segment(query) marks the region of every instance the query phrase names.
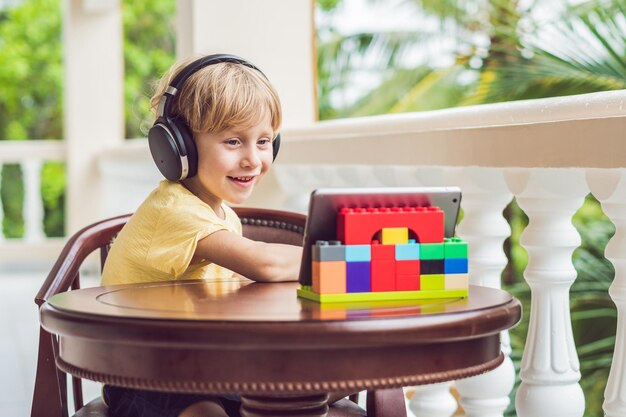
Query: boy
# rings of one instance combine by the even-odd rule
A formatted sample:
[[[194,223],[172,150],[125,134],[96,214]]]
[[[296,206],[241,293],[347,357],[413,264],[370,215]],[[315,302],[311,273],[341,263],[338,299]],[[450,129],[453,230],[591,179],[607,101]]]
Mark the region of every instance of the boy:
[[[150,104],[158,119],[150,133],[150,146],[157,165],[168,159],[152,149],[171,139],[162,131],[162,125],[174,124],[174,142],[184,135],[188,143],[173,143],[167,150],[186,147],[195,149],[181,151],[180,160],[189,165],[170,180],[163,180],[137,210],[115,240],[103,270],[101,285],[179,279],[228,278],[234,272],[257,281],[270,282],[294,280],[298,277],[302,248],[295,246],[252,241],[243,237],[241,224],[235,213],[224,202],[243,203],[273,163],[276,134],[281,122],[281,109],[278,95],[267,79],[256,67],[240,58],[228,55],[215,55],[177,65],[162,79]],[[176,416],[228,416],[226,409],[237,410],[231,399],[194,395],[161,393],[104,386],[104,399],[114,414],[119,417]]]

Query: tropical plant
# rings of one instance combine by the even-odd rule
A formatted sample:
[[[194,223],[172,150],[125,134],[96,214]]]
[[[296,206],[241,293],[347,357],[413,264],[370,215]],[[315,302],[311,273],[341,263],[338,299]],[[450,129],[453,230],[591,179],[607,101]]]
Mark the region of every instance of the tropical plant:
[[[407,0],[393,4],[412,4],[420,9],[420,18],[434,18],[440,21],[439,31],[427,32],[423,20],[417,21],[411,34],[377,30],[343,34],[324,26],[319,33],[319,48],[318,74],[333,76],[319,80],[320,118],[349,117],[460,106],[466,105],[567,95],[626,88],[626,0],[595,0],[569,6],[552,2],[548,19],[536,11],[539,2],[527,2],[523,9],[516,0],[460,1]],[[604,257],[604,249],[614,230],[612,223],[604,216],[597,201],[590,195],[573,220],[582,238],[582,244],[574,253],[573,262],[579,276],[571,288],[572,324],[582,370],[581,385],[586,394],[586,416],[601,416],[603,395],[613,351],[616,320],[616,311],[607,293],[614,274],[612,266]],[[527,311],[530,304],[530,291],[522,276],[527,260],[526,252],[519,244],[519,237],[528,220],[514,200],[504,212],[513,232],[505,245],[509,263],[502,276],[507,288],[521,299]],[[365,70],[384,75],[357,99],[346,105],[338,106],[332,102],[331,92],[348,88],[354,73]],[[447,66],[431,65],[436,56],[429,56],[417,65],[405,65],[412,53],[443,35],[452,39],[456,46],[448,51],[454,55]],[[511,332],[514,362],[519,366],[527,330],[527,320]],[[507,415],[515,414],[512,400]],[[340,8],[341,2],[333,2],[334,10]],[[368,54],[382,58],[367,60]],[[371,67],[363,67],[362,62],[370,63]]]
[[[0,140],[63,139],[63,85],[62,42],[61,37],[62,21],[60,0],[31,0],[10,6],[0,11],[0,86]],[[175,8],[175,0],[147,0],[140,2],[123,1],[122,5],[124,32],[125,77],[124,84],[126,137],[144,136],[141,129],[150,117],[148,103],[153,81],[169,68],[174,58],[174,38],[173,19]],[[47,163],[43,167],[41,177],[41,187],[44,210],[44,229],[47,236],[64,236],[65,169],[63,164]],[[9,237],[23,237],[24,229],[22,216],[24,192],[19,164],[7,164],[2,168],[0,201],[3,207],[3,235]]]

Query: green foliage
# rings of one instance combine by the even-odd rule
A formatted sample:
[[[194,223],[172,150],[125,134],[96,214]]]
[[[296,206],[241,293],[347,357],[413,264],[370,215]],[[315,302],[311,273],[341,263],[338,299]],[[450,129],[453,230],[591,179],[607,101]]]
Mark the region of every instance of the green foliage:
[[[145,137],[154,119],[149,110],[149,102],[153,89],[153,85],[174,62],[175,46],[175,31],[173,19],[175,15],[175,2],[171,0],[145,0],[140,2],[124,1],[122,5],[124,32],[125,79],[124,84],[126,138]]]
[[[2,202],[2,207],[4,214],[2,221],[2,227],[4,235],[8,238],[18,238],[23,237],[24,233],[23,211],[24,199],[24,191],[22,177],[22,172],[20,166],[15,164],[5,164],[2,168],[1,172],[0,193],[0,199]]]
[[[3,10],[0,14],[0,86],[0,140],[63,139],[63,100],[62,31],[61,0],[31,0]],[[123,1],[122,5],[124,36],[125,75],[124,88],[126,137],[144,136],[152,119],[149,110],[149,101],[154,80],[159,78],[174,61],[175,41],[173,23],[175,0],[145,0],[140,2]],[[41,188],[44,207],[44,229],[47,236],[62,236],[64,228],[66,179],[63,165],[48,163],[43,166]],[[22,216],[23,186],[18,167],[4,166],[10,178],[4,175],[1,186],[4,210],[3,225],[6,235],[12,237],[22,236],[24,226]]]
[[[41,193],[43,201],[44,211],[44,231],[46,236],[55,237],[60,237],[64,236],[64,220],[63,216],[65,212],[65,198],[66,180],[65,165],[57,162],[49,162],[44,164],[41,175]]]
[[[318,62],[320,118],[350,117],[461,106],[465,105],[569,95],[626,88],[626,37],[624,29],[626,0],[592,0],[565,7],[565,11],[547,20],[535,11],[534,2],[526,2],[523,10],[517,0],[460,1],[406,0],[402,4],[412,4],[420,10],[420,16],[439,19],[439,30],[428,33],[417,20],[412,33],[380,32],[342,34],[322,26],[319,36],[320,58]],[[614,232],[614,225],[604,216],[599,203],[589,195],[572,220],[581,236],[581,246],[574,251],[572,261],[578,276],[570,291],[572,327],[581,366],[581,385],[586,395],[586,417],[604,415],[601,407],[615,340],[616,310],[608,294],[614,275],[614,267],[604,256],[604,249]],[[504,245],[509,262],[502,276],[505,287],[521,300],[526,312],[530,311],[530,290],[522,276],[528,262],[528,255],[518,241],[529,220],[513,199],[504,212],[511,227],[511,235]],[[454,64],[444,68],[433,66],[427,58],[422,65],[407,67],[403,62],[404,52],[417,50],[441,35],[455,39],[457,46]],[[383,73],[380,84],[375,84],[358,99],[345,107],[335,108],[329,96],[347,87],[356,72]],[[512,357],[518,370],[527,333],[529,313],[525,313],[521,324],[511,331]],[[514,389],[507,415],[514,416]],[[375,62],[365,68],[362,62]]]
[[[6,10],[4,19],[0,20],[0,60],[2,64],[0,75],[0,140],[49,139],[57,139],[62,137],[62,93],[61,84],[63,76],[61,50],[61,12],[59,0],[32,0]]]

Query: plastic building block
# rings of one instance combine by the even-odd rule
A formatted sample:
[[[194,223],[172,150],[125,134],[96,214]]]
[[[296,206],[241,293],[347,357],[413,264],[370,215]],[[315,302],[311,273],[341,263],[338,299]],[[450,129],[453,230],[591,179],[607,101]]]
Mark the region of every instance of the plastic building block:
[[[345,260],[348,262],[359,262],[366,261],[366,262],[371,260],[371,245],[345,245]]]
[[[374,235],[384,228],[391,228],[406,227],[417,236],[419,243],[442,243],[444,238],[444,213],[439,207],[403,207],[381,208],[344,208],[340,210],[337,219],[337,238],[345,244],[368,244]]]
[[[328,294],[318,294],[303,286],[297,290],[298,296],[307,299],[323,304],[326,303],[354,303],[363,302],[398,301],[409,300],[414,303],[417,300],[467,297],[469,291],[465,289],[454,290],[408,291],[378,292],[362,293]],[[422,311],[435,312],[444,312],[446,303],[429,303],[419,307]]]
[[[395,260],[420,260],[420,244],[414,243],[408,243],[406,244],[399,244],[395,245]]]
[[[396,276],[405,275],[420,275],[420,260],[400,260],[396,262]]]
[[[312,261],[313,280],[313,284],[312,288],[314,292],[322,294],[346,293],[346,261]]]
[[[444,243],[425,243],[420,245],[420,259],[423,260],[444,259]]]
[[[445,274],[445,268],[444,259],[434,259],[432,260],[421,260],[420,269],[421,267],[421,274]]]
[[[377,241],[373,241],[371,245],[371,260],[395,260],[395,245],[382,245]]]
[[[415,291],[420,290],[420,275],[396,275],[396,291]]]
[[[456,237],[450,238],[444,238],[444,246],[445,258],[468,258],[468,246],[467,242],[460,238]]]
[[[371,263],[371,292],[395,291],[395,276],[396,262],[393,260],[373,260]]]
[[[346,262],[346,292],[350,293],[359,292],[371,292],[371,263],[366,261],[367,262]]]
[[[445,276],[442,274],[435,274],[431,275],[420,275],[420,288],[422,291],[439,290],[445,290]]]
[[[312,250],[312,261],[345,261],[345,246],[338,241],[317,241],[315,245],[313,245]]]
[[[457,258],[448,258],[444,260],[445,264],[444,265],[444,274],[460,274],[468,272],[468,258],[463,259]]]
[[[469,287],[469,274],[445,274],[444,278],[445,286],[445,290],[468,289]]]
[[[393,228],[383,227],[381,235],[382,245],[408,244],[408,228]]]

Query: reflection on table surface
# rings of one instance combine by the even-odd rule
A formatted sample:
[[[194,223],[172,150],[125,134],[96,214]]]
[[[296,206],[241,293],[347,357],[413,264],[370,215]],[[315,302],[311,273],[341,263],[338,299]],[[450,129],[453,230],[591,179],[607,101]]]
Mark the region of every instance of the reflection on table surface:
[[[409,317],[419,315],[464,312],[508,302],[511,298],[508,294],[482,287],[471,287],[469,298],[364,302],[356,303],[330,303],[322,304],[298,298],[296,293],[298,282],[281,283],[257,283],[244,278],[235,277],[227,279],[161,282],[90,288],[56,295],[49,303],[62,310],[74,310],[100,315],[158,318],[205,320],[218,319],[232,321],[295,321],[318,320],[356,320],[367,318]]]

